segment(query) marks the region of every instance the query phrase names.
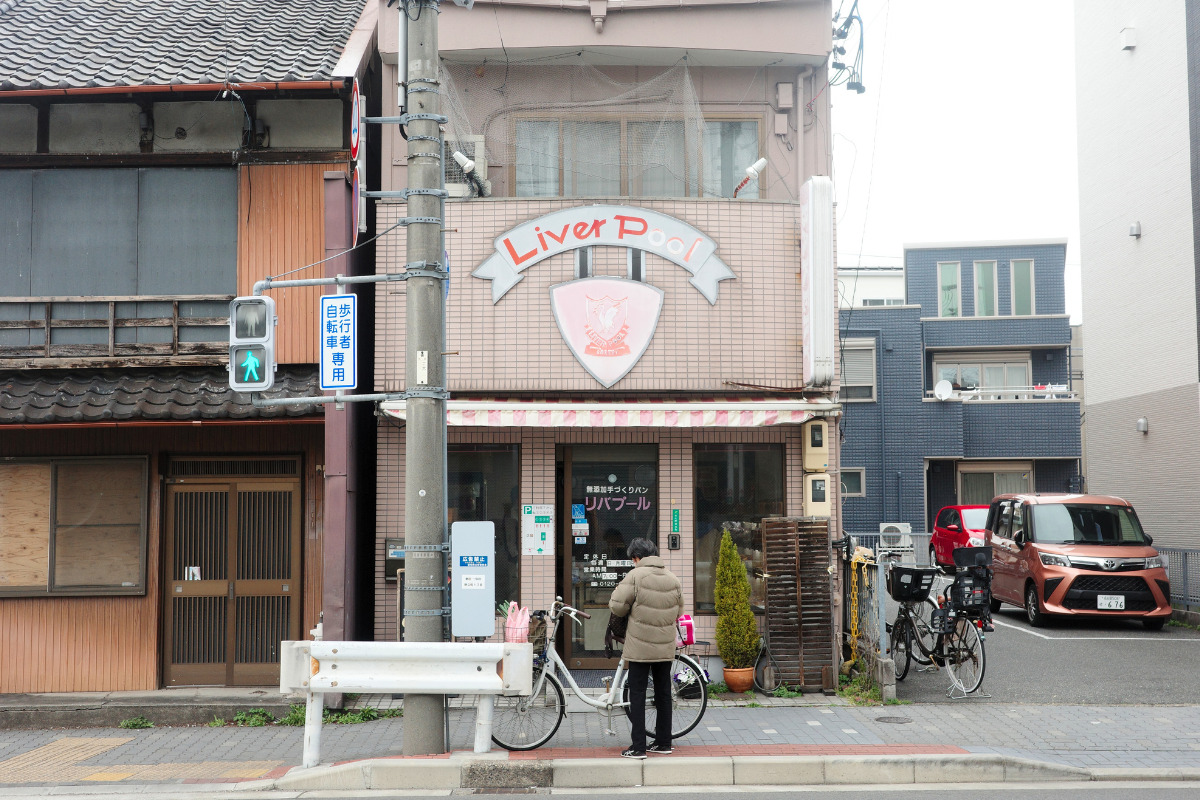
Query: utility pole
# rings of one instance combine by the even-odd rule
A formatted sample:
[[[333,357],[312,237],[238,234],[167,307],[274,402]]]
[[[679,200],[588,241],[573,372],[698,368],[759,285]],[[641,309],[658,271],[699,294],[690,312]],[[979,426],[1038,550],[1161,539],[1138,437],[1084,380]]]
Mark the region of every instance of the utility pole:
[[[443,277],[411,275],[406,282],[406,364],[405,543],[404,640],[415,642],[443,641],[442,608],[446,585],[443,543],[446,516],[444,435],[446,422],[444,351]],[[402,0],[400,13],[408,13],[407,77],[408,192],[407,262],[409,269],[446,270],[442,249],[445,202],[441,196],[443,136],[437,119],[412,118],[441,115],[438,40],[438,0]],[[440,754],[446,752],[443,695],[405,695],[402,755]]]

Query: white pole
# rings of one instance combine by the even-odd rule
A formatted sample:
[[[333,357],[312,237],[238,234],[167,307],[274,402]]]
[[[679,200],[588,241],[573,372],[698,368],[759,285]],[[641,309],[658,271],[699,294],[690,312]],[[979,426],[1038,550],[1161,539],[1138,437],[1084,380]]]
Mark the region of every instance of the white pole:
[[[479,698],[476,708],[476,722],[474,748],[474,753],[485,753],[490,752],[493,721],[494,695],[490,694],[482,694]]]
[[[309,691],[306,703],[305,732],[302,767],[309,768],[317,766],[320,762],[321,729],[323,717],[323,693],[316,693]]]

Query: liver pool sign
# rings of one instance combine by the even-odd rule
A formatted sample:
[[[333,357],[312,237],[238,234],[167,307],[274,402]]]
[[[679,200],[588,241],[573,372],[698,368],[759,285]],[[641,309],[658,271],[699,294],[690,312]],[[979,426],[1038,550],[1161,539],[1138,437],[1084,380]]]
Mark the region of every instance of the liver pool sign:
[[[712,304],[717,302],[719,282],[737,277],[716,255],[716,243],[695,228],[673,217],[638,207],[606,205],[593,205],[560,210],[526,222],[497,237],[494,254],[489,257],[472,273],[474,277],[491,280],[492,303],[498,302],[506,292],[523,278],[521,272],[544,259],[571,250],[596,245],[634,248],[657,254],[691,273],[690,283]]]

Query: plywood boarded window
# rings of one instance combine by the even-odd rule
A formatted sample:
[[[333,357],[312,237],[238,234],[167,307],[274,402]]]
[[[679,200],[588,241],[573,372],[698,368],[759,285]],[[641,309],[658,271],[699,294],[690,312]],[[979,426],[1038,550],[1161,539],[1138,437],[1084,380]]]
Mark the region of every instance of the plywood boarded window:
[[[0,465],[0,594],[145,594],[147,462],[141,458],[94,460],[56,460],[48,462],[25,462]]]

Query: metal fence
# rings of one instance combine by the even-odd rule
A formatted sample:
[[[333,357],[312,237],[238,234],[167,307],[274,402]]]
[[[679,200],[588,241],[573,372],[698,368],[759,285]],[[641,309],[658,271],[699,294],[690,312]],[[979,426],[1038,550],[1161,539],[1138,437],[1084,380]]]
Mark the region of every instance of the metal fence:
[[[1200,550],[1178,548],[1156,547],[1160,554],[1168,556],[1169,562],[1169,576],[1171,591],[1171,601],[1173,605],[1189,608],[1200,607]]]
[[[887,658],[890,645],[886,626],[895,615],[895,604],[887,594],[882,565],[877,561],[882,551],[898,556],[902,565],[929,566],[929,533],[880,534],[876,533],[850,533],[856,547],[869,549],[875,557],[870,559],[856,559],[846,564],[847,574],[843,584],[846,615],[844,628],[847,638],[857,656],[864,658],[873,667],[878,658]]]

